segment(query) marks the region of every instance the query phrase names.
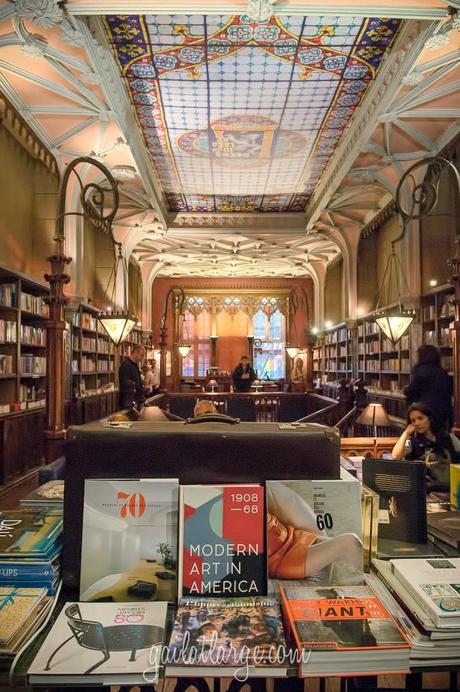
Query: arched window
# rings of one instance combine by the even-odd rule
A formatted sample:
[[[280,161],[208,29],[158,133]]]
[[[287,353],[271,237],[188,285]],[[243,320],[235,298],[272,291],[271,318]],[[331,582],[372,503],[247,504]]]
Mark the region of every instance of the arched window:
[[[211,346],[209,337],[211,332],[211,314],[204,310],[195,318],[192,313],[187,310],[185,313],[182,330],[181,337],[184,342],[189,341],[192,347],[188,355],[182,361],[182,376],[187,377],[196,377],[205,376],[211,362]]]
[[[263,311],[258,311],[253,318],[253,328],[254,338],[262,341],[261,349],[255,349],[254,360],[254,366],[260,379],[267,377],[271,379],[279,379],[285,377],[285,317],[278,309],[269,318]]]

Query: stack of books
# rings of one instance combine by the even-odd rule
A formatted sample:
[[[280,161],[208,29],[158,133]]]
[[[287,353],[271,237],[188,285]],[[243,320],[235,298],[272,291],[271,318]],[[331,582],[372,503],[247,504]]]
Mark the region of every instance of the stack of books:
[[[47,595],[47,588],[11,587],[0,587],[0,670],[6,670],[10,667],[12,660],[20,649],[42,623],[47,614],[52,603],[52,598]]]
[[[460,665],[460,558],[444,558],[427,559],[409,558],[386,561],[380,560],[373,560],[374,574],[369,575],[369,582],[382,601],[391,612],[404,632],[411,644],[410,665],[412,669],[419,667],[446,667]]]
[[[53,508],[43,507],[35,509],[25,508],[18,510],[5,511],[0,513],[0,586],[30,588],[45,588],[50,596],[55,592],[60,576],[60,555],[62,548],[62,511]]]
[[[281,591],[287,636],[295,642],[299,656],[298,676],[303,677],[358,675],[409,672],[409,643],[393,618],[376,595],[367,585],[359,586],[301,587],[281,587]]]
[[[42,507],[53,507],[62,510],[64,497],[64,480],[50,480],[37,488],[24,498],[20,500],[20,506],[25,507],[39,508]]]
[[[444,512],[428,513],[428,535],[431,541],[447,555],[460,550],[460,509]]]

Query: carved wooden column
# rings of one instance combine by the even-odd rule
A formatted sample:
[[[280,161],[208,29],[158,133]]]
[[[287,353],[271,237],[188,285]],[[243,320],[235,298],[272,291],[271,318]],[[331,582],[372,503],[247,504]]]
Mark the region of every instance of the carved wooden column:
[[[305,377],[305,386],[306,390],[313,389],[313,344],[312,337],[308,329],[305,329],[305,351],[307,355],[307,361]]]
[[[63,356],[65,323],[64,316],[64,307],[67,302],[64,292],[64,287],[70,280],[70,276],[65,273],[66,265],[71,262],[71,258],[64,256],[64,242],[61,238],[55,241],[55,254],[47,258],[51,265],[51,273],[45,275],[45,279],[50,283],[50,296],[45,299],[49,306],[49,319],[44,323],[47,330],[46,348],[47,368],[46,410],[45,457],[48,464],[62,454],[65,436],[63,385],[64,375],[64,360]]]

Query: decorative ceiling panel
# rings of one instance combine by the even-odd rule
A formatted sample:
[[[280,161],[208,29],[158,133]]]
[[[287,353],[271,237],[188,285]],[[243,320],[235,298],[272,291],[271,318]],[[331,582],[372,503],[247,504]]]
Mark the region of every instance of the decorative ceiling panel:
[[[126,81],[146,145],[161,182],[170,210],[203,212],[300,211],[304,209],[330,158],[376,74],[398,31],[400,20],[344,17],[275,16],[265,23],[255,23],[245,16],[152,15],[142,16],[105,16],[105,26],[122,74]]]

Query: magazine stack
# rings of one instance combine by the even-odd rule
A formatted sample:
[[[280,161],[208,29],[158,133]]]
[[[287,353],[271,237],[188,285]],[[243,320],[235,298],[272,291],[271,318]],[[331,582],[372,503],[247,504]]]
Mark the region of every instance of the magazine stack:
[[[460,665],[460,558],[445,558],[381,560],[373,560],[374,573],[368,576],[369,583],[382,601],[392,613],[411,644],[410,661],[411,668],[424,667],[447,667]]]
[[[13,659],[43,622],[53,604],[53,596],[60,580],[60,556],[62,545],[62,512],[46,508],[3,511],[0,516],[0,669],[5,670],[9,668]]]

